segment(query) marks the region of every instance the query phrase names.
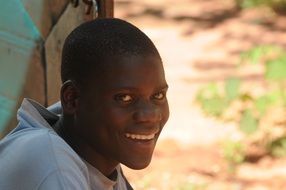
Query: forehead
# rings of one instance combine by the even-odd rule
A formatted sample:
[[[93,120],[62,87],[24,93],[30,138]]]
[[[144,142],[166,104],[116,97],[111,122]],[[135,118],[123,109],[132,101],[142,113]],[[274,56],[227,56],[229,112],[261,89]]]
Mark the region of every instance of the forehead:
[[[100,75],[96,78],[92,78],[94,84],[101,85],[102,90],[103,89],[130,88],[159,88],[162,86],[166,86],[166,82],[165,77],[163,66],[160,58],[155,56],[145,56],[133,55],[131,56],[112,57],[106,64]]]

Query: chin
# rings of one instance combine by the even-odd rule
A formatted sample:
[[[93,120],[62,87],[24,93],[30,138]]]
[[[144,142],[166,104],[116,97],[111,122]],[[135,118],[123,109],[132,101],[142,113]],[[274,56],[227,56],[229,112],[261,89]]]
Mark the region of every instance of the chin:
[[[140,170],[146,168],[148,165],[149,167],[149,165],[151,161],[151,157],[150,159],[142,160],[136,160],[138,161],[133,160],[128,162],[124,162],[126,163],[122,162],[122,164],[123,164],[129,168],[135,170]]]

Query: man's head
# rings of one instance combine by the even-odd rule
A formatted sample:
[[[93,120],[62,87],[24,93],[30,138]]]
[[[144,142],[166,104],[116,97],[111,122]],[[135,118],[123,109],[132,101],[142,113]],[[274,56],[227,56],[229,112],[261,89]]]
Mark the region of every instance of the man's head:
[[[129,23],[118,19],[99,19],[83,24],[74,30],[67,38],[63,49],[61,70],[62,80],[64,84],[61,91],[61,98],[63,109],[64,117],[69,118],[72,123],[69,130],[73,131],[75,138],[81,139],[80,149],[90,149],[96,153],[104,163],[122,163],[131,168],[136,169],[141,169],[146,167],[150,162],[157,139],[164,125],[168,119],[169,115],[168,103],[166,97],[167,85],[164,74],[161,58],[156,48],[150,39],[142,32],[137,28]]]
[[[113,62],[111,66],[118,63],[112,61],[119,58],[134,55],[142,55],[155,57],[161,61],[160,55],[151,40],[141,31],[138,28],[127,22],[119,19],[97,19],[97,20],[85,23],[70,33],[65,42],[62,54],[61,77],[63,83],[68,80],[73,80],[82,85],[86,84],[89,80],[88,77],[93,76],[100,73],[104,67],[108,66],[107,62]]]

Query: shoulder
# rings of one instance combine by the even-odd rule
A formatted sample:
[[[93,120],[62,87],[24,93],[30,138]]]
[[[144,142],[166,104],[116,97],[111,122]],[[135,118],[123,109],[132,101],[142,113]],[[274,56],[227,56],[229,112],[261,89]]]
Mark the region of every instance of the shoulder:
[[[19,151],[22,155],[26,156],[25,161],[29,161],[33,160],[33,163],[40,164],[48,165],[49,168],[59,169],[63,171],[66,170],[72,171],[70,170],[80,171],[84,170],[86,167],[82,160],[77,154],[61,137],[56,134],[53,130],[49,129],[50,130],[38,130],[30,134],[26,134],[22,139],[21,148]]]
[[[80,158],[71,148],[68,144],[51,129],[36,129],[34,130],[27,130],[20,133],[11,134],[11,135],[0,142],[0,154],[1,158],[0,163],[0,171],[4,171],[6,173],[0,172],[0,182],[6,183],[12,180],[12,178],[19,179],[22,183],[32,185],[49,183],[53,181],[52,179],[56,177],[61,183],[69,179],[87,180],[87,170],[85,165]]]
[[[9,135],[3,139],[0,143],[0,154],[4,156],[7,155],[13,160],[18,156],[21,157],[22,163],[30,160],[37,161],[41,162],[42,160],[49,161],[54,161],[55,157],[59,155],[55,154],[61,150],[66,150],[66,152],[73,151],[52,129],[48,129],[44,128],[34,129],[28,128]]]

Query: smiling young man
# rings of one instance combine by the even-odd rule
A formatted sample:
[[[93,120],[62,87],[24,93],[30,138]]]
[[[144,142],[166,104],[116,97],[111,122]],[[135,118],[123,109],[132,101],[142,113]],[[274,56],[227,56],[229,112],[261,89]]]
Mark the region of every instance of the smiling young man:
[[[16,129],[4,138],[0,143],[0,189],[11,190],[21,189],[28,190],[38,189],[43,190],[49,189],[96,190],[100,189],[117,190],[131,189],[120,168],[120,163],[132,169],[142,169],[148,166],[151,160],[155,145],[162,129],[169,117],[169,110],[166,96],[167,88],[162,61],[156,48],[149,38],[137,28],[131,24],[119,19],[97,19],[90,22],[85,23],[76,28],[66,39],[62,54],[61,74],[63,83],[61,90],[61,104],[58,103],[47,109],[31,100],[25,99],[18,112],[19,124]]]

